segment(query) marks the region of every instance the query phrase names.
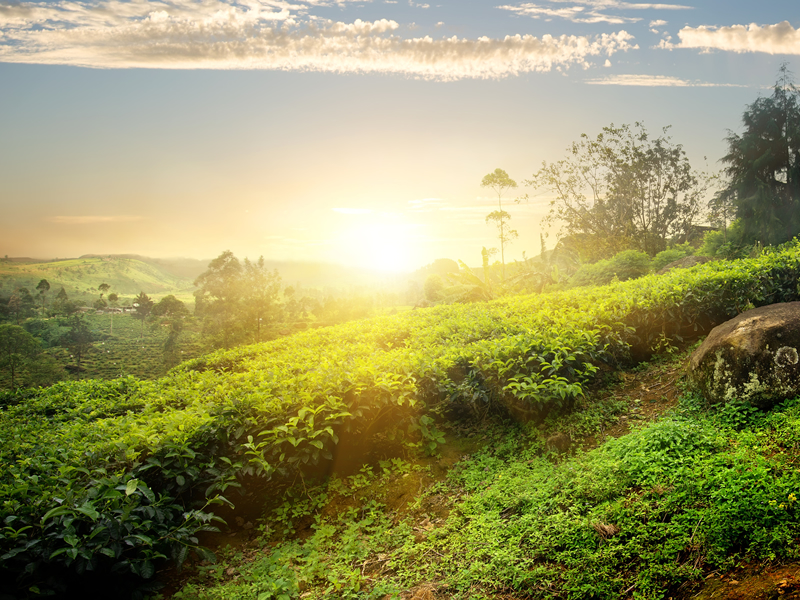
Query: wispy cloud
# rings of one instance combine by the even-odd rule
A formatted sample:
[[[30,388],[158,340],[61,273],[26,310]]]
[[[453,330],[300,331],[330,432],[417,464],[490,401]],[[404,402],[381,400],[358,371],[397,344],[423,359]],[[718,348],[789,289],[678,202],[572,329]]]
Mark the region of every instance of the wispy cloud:
[[[105,0],[91,5],[67,0],[59,3],[37,2],[0,6],[0,62],[63,64],[100,68],[157,68],[256,69],[366,73],[394,73],[427,79],[500,78],[531,72],[545,72],[557,67],[590,66],[592,58],[604,58],[639,46],[632,45],[633,36],[624,31],[594,36],[509,35],[501,39],[482,37],[475,39],[458,38],[402,37],[400,24],[392,20],[341,22],[301,17],[309,6],[336,2],[308,1],[291,3],[278,0],[250,0],[246,3],[217,0],[159,0],[132,2]]]
[[[736,25],[725,27],[700,26],[695,28],[685,27],[678,32],[680,43],[674,45],[668,42],[662,42],[661,47],[669,49],[676,48],[696,48],[706,50],[715,49],[740,53],[745,52],[761,52],[771,54],[785,54],[796,55],[800,54],[800,29],[795,29],[787,20],[777,24],[760,26],[754,23],[749,25]]]
[[[643,18],[608,13],[636,10],[686,10],[694,7],[675,4],[645,3],[632,3],[615,0],[546,0],[542,2],[534,3],[529,2],[516,5],[502,5],[497,8],[534,18],[561,18],[577,23],[604,23],[619,24],[638,22]],[[664,25],[664,21],[652,21]]]
[[[643,86],[650,87],[745,87],[737,84],[714,83],[695,81],[691,81],[669,76],[624,74],[601,78],[589,79],[587,83],[595,85]]]
[[[78,225],[87,224],[110,223],[139,221],[144,218],[140,216],[130,215],[85,215],[81,216],[57,216],[49,217],[47,220],[54,223]]]

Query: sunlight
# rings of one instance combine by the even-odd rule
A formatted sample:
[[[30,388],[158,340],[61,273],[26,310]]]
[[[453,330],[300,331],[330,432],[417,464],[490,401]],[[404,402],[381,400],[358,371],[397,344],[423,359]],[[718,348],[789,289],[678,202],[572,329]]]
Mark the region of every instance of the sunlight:
[[[340,241],[343,248],[343,253],[351,264],[366,268],[389,272],[411,271],[417,267],[416,258],[409,232],[408,226],[403,224],[390,222],[376,218],[372,218],[366,222],[350,228],[341,236]]]

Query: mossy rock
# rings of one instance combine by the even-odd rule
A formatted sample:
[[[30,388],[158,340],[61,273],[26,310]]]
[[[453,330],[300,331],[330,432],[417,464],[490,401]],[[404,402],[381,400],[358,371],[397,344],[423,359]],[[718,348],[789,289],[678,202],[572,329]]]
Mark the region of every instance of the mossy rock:
[[[800,395],[800,302],[790,302],[771,305],[747,311],[713,329],[703,343],[691,356],[689,368],[689,377],[710,403],[726,402],[737,399],[745,401],[764,409],[770,408],[783,401]]]

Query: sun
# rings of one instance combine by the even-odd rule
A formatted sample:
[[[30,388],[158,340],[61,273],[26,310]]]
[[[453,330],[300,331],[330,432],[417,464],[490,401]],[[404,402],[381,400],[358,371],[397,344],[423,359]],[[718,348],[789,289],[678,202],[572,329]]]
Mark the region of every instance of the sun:
[[[369,221],[350,228],[340,237],[343,248],[343,253],[349,263],[362,267],[385,272],[400,272],[413,270],[417,260],[414,245],[407,225],[384,220],[370,219]]]

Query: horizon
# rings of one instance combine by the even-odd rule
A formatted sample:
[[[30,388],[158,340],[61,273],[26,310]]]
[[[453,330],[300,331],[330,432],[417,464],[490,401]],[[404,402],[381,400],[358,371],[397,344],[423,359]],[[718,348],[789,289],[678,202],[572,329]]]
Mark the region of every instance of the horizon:
[[[408,1],[259,0],[246,6],[228,1],[152,0],[136,3],[90,0],[79,10],[41,0],[12,5],[0,2],[0,126],[0,178],[3,182],[0,255],[24,257],[99,254],[138,254],[151,257],[217,256],[224,248],[241,257],[346,265],[391,273],[413,271],[442,257],[480,265],[481,249],[499,246],[495,230],[484,221],[498,199],[480,183],[483,176],[501,167],[520,185],[502,198],[519,238],[506,249],[507,262],[538,254],[542,232],[552,249],[558,230],[542,226],[551,196],[523,185],[544,161],[557,162],[583,133],[594,136],[606,125],[643,122],[652,136],[667,127],[674,143],[682,145],[696,170],[719,171],[728,133],[740,131],[743,110],[774,85],[782,62],[796,72],[800,61],[800,23],[788,3],[727,2],[636,4],[613,0],[544,0],[506,4],[485,2],[424,4]],[[527,193],[529,201],[512,202]]]

